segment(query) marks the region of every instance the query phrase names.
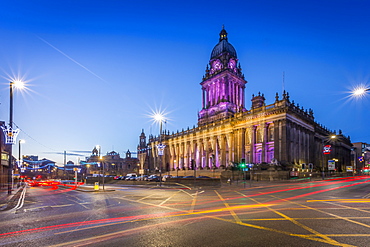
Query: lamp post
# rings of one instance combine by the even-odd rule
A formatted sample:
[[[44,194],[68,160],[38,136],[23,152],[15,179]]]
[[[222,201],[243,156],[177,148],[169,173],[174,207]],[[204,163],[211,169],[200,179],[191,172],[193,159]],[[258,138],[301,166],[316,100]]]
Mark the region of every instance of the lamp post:
[[[353,89],[350,93],[353,98],[355,98],[359,99],[364,98],[369,91],[370,91],[370,87],[367,85],[362,84],[362,85],[357,86],[353,88]],[[356,164],[356,158],[358,157],[354,157],[354,166],[353,168],[355,174]],[[365,165],[365,159],[363,162],[363,168]],[[357,152],[355,152],[355,156],[356,156]]]
[[[159,166],[160,182],[159,186],[162,186],[162,160],[163,152],[165,147],[166,146],[162,144],[162,129],[163,121],[165,121],[164,115],[163,115],[160,113],[156,113],[153,117],[156,122],[159,122],[160,126],[159,141],[159,145],[157,145],[159,160]]]
[[[22,158],[21,160],[21,144],[25,143],[25,140],[21,139],[18,141],[19,146],[18,147],[18,158],[19,166],[22,170],[23,160]]]
[[[10,93],[10,98],[9,121],[9,126],[11,131],[12,131],[13,123],[13,87],[15,87],[19,89],[21,89],[24,87],[24,83],[22,81],[16,80],[18,81],[10,81],[9,85]],[[10,143],[9,151],[8,166],[8,193],[9,195],[12,193],[13,181],[13,172],[12,153],[12,147],[13,143]]]
[[[103,158],[101,154],[101,146],[99,145],[95,146],[98,148],[98,158],[101,164],[102,168],[102,176],[103,192],[105,189],[105,187],[104,174],[105,176],[104,171],[104,163]],[[99,183],[100,181],[100,174],[99,175]],[[100,173],[100,171],[98,172]]]
[[[325,139],[322,139],[322,154],[323,158],[322,167],[322,178],[324,181],[325,177],[325,170],[324,172],[325,166],[325,154],[330,154],[331,150],[331,148],[326,149],[324,145]],[[329,140],[326,141],[329,142],[330,142],[330,139],[334,139],[338,137],[335,135],[331,135]]]

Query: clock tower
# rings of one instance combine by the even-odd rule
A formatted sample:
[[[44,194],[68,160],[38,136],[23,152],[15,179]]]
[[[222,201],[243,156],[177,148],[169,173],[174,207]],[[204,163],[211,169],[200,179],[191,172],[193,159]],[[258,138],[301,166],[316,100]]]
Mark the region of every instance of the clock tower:
[[[210,61],[206,69],[206,73],[200,85],[202,86],[202,109],[198,115],[198,124],[199,126],[223,119],[226,119],[233,116],[237,112],[241,112],[245,111],[245,102],[244,93],[246,81],[243,74],[242,74],[240,65],[238,62],[236,51],[234,47],[229,43],[226,30],[223,28],[220,33],[219,43],[213,48]]]

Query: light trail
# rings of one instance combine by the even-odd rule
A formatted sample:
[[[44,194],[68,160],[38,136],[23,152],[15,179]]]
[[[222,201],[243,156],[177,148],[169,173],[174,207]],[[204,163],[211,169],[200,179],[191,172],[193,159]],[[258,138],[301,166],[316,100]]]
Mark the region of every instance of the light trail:
[[[327,180],[315,182],[319,184],[317,184],[301,187],[296,187],[284,189],[270,191],[264,192],[260,192],[253,194],[247,195],[247,197],[255,197],[263,195],[267,195],[284,192],[287,192],[295,190],[302,190],[331,185],[339,184],[344,183],[366,179],[368,180],[363,183],[370,182],[370,178],[368,177],[350,177],[350,179],[347,178],[343,179],[339,178],[328,181]],[[224,199],[225,201],[241,199],[241,198],[246,198],[242,196],[237,196],[235,197],[231,197]],[[198,200],[198,205],[220,202],[220,200],[210,200],[200,204]],[[311,194],[303,194],[299,196],[302,197],[310,195]],[[336,189],[342,187],[336,187],[338,188],[327,189],[326,191],[327,191]],[[320,193],[325,192],[325,191],[320,191],[322,192],[317,192],[315,193]],[[166,204],[170,206],[175,204]]]
[[[368,177],[355,178],[326,183],[321,183],[317,185],[304,187],[297,187],[288,189],[273,191],[251,195],[247,195],[240,197],[229,198],[217,200],[219,202],[223,202],[225,206],[226,201],[241,198],[247,198],[253,196],[257,196],[276,193],[283,191],[297,190],[322,186],[329,184],[332,185],[366,179],[365,181],[340,186],[307,193],[300,195],[268,202],[268,204],[258,204],[231,206],[228,203],[226,207],[206,209],[197,212],[185,210],[181,210],[174,212],[163,213],[131,216],[94,220],[55,225],[23,230],[4,233],[0,234],[0,238],[13,237],[24,234],[30,234],[34,233],[79,227],[78,229],[74,229],[63,232],[55,233],[53,234],[61,234],[66,232],[77,231],[101,227],[105,227],[114,224],[122,224],[140,221],[146,221],[164,218],[170,218],[187,216],[199,216],[195,219],[202,219],[206,217],[216,218],[218,216],[225,216],[225,214],[239,210],[270,207],[283,201],[288,201],[312,195],[340,189],[370,182]],[[257,226],[250,224],[244,223],[240,220],[234,221],[232,223],[264,230],[272,231],[317,241],[325,242],[325,241],[303,235],[294,234],[269,228]],[[151,204],[153,206],[172,209],[166,206]],[[171,222],[175,223],[179,220],[171,221]],[[125,230],[131,232],[133,229]],[[230,222],[229,220],[222,219],[222,220]],[[137,202],[147,204],[147,203],[136,201]],[[335,242],[326,242],[332,244]]]

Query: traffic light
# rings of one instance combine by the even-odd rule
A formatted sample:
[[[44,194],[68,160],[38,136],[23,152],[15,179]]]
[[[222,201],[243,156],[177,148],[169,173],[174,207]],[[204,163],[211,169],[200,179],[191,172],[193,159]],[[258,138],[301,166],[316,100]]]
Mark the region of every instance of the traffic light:
[[[242,169],[246,168],[246,163],[244,158],[242,159],[241,160],[241,161],[239,165],[240,168]]]

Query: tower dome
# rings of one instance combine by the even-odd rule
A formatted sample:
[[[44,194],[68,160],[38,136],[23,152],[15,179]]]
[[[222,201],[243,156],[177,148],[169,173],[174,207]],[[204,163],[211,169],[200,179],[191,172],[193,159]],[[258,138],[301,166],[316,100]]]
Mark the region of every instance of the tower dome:
[[[227,33],[225,29],[223,28],[220,33],[219,35],[220,35],[219,43],[213,48],[211,55],[211,59],[213,59],[224,53],[228,53],[231,56],[236,58],[237,56],[235,48],[228,42]]]

